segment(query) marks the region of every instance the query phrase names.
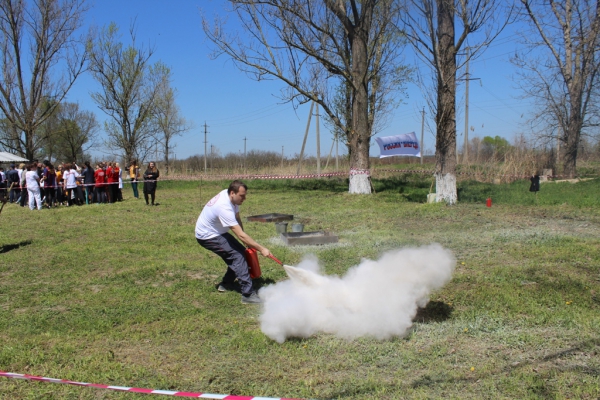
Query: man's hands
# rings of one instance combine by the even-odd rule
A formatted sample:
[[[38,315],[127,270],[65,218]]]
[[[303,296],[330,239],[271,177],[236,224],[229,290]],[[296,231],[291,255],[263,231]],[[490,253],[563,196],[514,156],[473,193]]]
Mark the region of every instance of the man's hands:
[[[272,253],[266,247],[262,246],[254,240],[246,233],[245,233],[240,225],[235,225],[230,228],[233,232],[242,242],[242,243],[248,247],[253,248],[259,251],[263,256],[267,257]]]
[[[261,254],[265,257],[269,257],[271,254],[269,250],[270,249],[268,249],[264,247],[262,247],[261,251],[260,249]]]

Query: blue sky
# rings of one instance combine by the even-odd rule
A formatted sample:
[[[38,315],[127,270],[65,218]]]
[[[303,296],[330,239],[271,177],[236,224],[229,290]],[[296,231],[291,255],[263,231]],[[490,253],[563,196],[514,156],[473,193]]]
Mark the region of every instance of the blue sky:
[[[284,104],[276,97],[283,84],[278,81],[254,81],[241,72],[225,56],[212,61],[209,57],[211,46],[205,39],[201,27],[201,10],[208,16],[222,12],[225,0],[96,0],[86,17],[86,28],[91,25],[104,26],[114,21],[120,28],[126,41],[129,26],[135,19],[138,42],[155,46],[155,52],[152,61],[162,61],[172,69],[173,75],[172,85],[178,92],[177,102],[184,118],[193,123],[194,128],[176,139],[174,152],[177,159],[204,153],[204,123],[207,127],[208,150],[213,144],[222,155],[232,152],[244,152],[244,142],[247,149],[274,151],[289,156],[300,152],[306,126],[310,105],[304,105],[296,110],[289,104]],[[470,64],[470,76],[481,79],[470,82],[469,126],[474,128],[468,136],[501,136],[512,142],[516,134],[525,132],[528,106],[526,101],[517,99],[520,94],[513,81],[514,71],[507,58],[517,49],[516,26],[505,31],[481,57]],[[415,131],[420,137],[421,127],[421,111],[426,104],[419,88],[410,83],[404,104],[394,111],[388,126],[376,136],[387,136]],[[99,88],[89,74],[78,79],[67,100],[79,103],[81,108],[94,112],[101,123],[107,118],[91,99],[89,93]],[[458,140],[462,145],[464,126],[464,85],[459,88],[457,128]],[[321,154],[326,157],[332,144],[332,134],[321,124]],[[306,150],[308,154],[316,155],[316,130],[313,117]],[[432,154],[434,150],[434,134],[426,129],[423,147],[426,153]],[[410,48],[405,51],[406,62],[418,68],[425,68],[423,63],[415,59]],[[377,156],[380,150],[374,144],[370,155]],[[91,151],[96,155],[102,154],[99,147]],[[426,117],[432,118],[426,108]],[[341,145],[340,152],[346,152]]]

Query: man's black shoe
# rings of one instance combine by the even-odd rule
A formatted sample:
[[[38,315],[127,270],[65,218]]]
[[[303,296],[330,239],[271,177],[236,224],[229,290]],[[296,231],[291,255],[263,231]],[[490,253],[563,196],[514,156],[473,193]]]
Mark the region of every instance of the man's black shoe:
[[[220,292],[235,291],[239,292],[240,290],[239,285],[237,285],[234,283],[228,283],[222,282],[217,285],[217,290]]]

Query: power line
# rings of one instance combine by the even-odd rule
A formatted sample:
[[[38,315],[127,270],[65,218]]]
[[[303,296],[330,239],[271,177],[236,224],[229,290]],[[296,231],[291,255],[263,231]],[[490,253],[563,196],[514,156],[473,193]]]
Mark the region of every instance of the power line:
[[[235,116],[230,116],[222,118],[215,119],[211,119],[211,122],[227,121],[245,118],[246,116],[250,115],[254,115],[258,113],[265,112],[269,111],[278,107],[280,105],[276,104],[272,104],[267,106]]]
[[[263,119],[273,115],[275,115],[285,111],[289,111],[289,109],[283,108],[279,110],[272,113],[260,116],[254,118],[232,117],[227,119],[227,120],[235,122],[223,123],[220,124],[212,122],[217,120],[211,120],[211,125],[214,127],[225,127],[239,125],[248,123]],[[236,118],[239,120],[235,121]]]
[[[484,90],[495,98],[508,108],[515,112],[517,115],[522,114],[522,111],[519,111],[514,108],[510,105],[506,103],[501,99],[497,96],[491,91],[484,86],[482,85],[483,90]]]

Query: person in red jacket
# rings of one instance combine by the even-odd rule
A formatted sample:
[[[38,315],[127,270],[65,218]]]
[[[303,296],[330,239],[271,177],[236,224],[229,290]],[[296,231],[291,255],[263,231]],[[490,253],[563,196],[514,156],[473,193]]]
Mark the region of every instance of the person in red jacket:
[[[106,190],[106,194],[108,198],[108,203],[113,203],[115,200],[113,192],[113,187],[115,186],[115,182],[113,179],[113,167],[112,162],[108,162],[107,164],[105,174],[106,172],[106,184],[107,182]]]
[[[98,204],[106,202],[106,194],[105,190],[106,184],[106,176],[105,172],[102,167],[102,165],[98,164],[94,173],[95,183],[95,190],[94,192],[96,196],[96,200]]]
[[[119,178],[121,173],[118,162],[113,162],[112,165],[112,178],[113,184],[111,190],[111,196],[112,202],[116,202],[119,201]]]

